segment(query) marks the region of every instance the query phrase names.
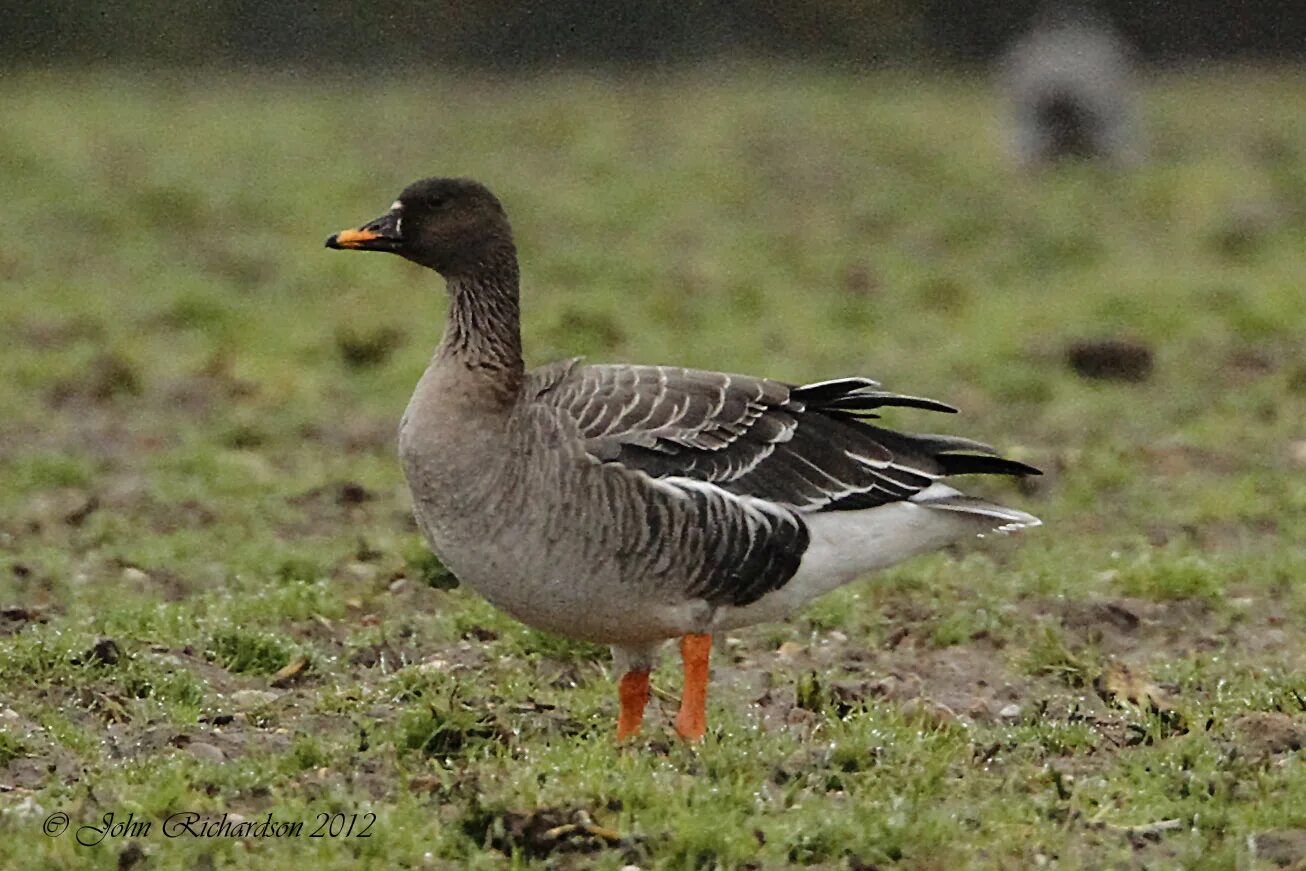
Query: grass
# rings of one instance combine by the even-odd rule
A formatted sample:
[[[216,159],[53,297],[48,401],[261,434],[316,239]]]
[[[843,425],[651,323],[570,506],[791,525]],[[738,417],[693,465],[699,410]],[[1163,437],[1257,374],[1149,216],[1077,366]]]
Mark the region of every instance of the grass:
[[[981,81],[751,70],[698,71],[639,81],[555,76],[526,83],[454,78],[317,82],[229,77],[162,81],[105,74],[18,76],[0,97],[0,181],[7,192],[0,295],[0,866],[349,867],[911,867],[1255,867],[1284,830],[1306,830],[1306,650],[1305,315],[1300,301],[1306,215],[1306,83],[1298,72],[1229,70],[1151,80],[1145,94],[1153,159],[1125,176],[1080,166],[1024,177],[1005,165],[992,96]],[[525,345],[535,363],[581,353],[612,361],[669,362],[804,380],[858,373],[962,407],[957,419],[896,412],[891,424],[977,436],[1049,471],[1029,486],[983,480],[971,488],[1041,515],[1044,529],[919,559],[827,597],[787,623],[741,631],[718,647],[709,738],[693,749],[668,738],[678,675],[659,671],[646,740],[623,752],[612,745],[616,697],[598,649],[527,631],[460,588],[421,545],[393,449],[395,423],[441,329],[443,294],[434,278],[399,260],[324,252],[325,235],[378,214],[408,180],[431,173],[472,175],[493,185],[513,216],[525,264]],[[369,838],[164,837],[161,822],[178,811],[318,824],[319,815],[375,815]],[[1138,342],[1153,354],[1151,375],[1132,382],[1083,378],[1066,363],[1072,344],[1106,338]],[[79,827],[130,814],[156,827],[85,846],[40,830],[55,810]]]

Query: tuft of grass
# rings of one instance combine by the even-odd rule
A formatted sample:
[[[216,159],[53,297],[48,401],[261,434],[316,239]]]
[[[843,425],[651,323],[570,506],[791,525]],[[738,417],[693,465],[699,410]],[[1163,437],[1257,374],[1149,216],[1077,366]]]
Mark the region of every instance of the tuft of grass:
[[[0,766],[7,766],[14,760],[29,754],[30,750],[29,746],[23,738],[5,729],[0,728]]]
[[[406,562],[406,569],[409,575],[428,587],[439,590],[455,590],[459,585],[457,578],[444,565],[438,557],[423,544],[419,544],[415,549],[411,550]]]
[[[1120,568],[1113,577],[1113,585],[1125,595],[1156,599],[1202,599],[1214,601],[1223,597],[1227,585],[1221,567],[1200,554],[1176,554],[1158,551],[1146,553]]]
[[[212,631],[207,638],[204,650],[205,655],[227,670],[237,674],[272,674],[286,666],[296,653],[296,647],[282,638],[270,633],[252,631],[229,627]]]
[[[1089,651],[1072,649],[1064,634],[1057,626],[1045,621],[1033,629],[1022,657],[1026,669],[1032,673],[1050,675],[1071,688],[1080,688],[1090,685],[1095,677],[1102,672],[1101,664],[1097,656]]]

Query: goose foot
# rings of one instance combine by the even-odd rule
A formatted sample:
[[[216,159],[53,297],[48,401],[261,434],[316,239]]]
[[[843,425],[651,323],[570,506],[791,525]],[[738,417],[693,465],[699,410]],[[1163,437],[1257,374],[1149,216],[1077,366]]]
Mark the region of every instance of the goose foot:
[[[679,641],[684,673],[684,688],[675,726],[677,732],[685,741],[696,742],[702,739],[706,731],[706,703],[709,663],[712,641],[711,636],[706,634],[689,634]]]
[[[649,689],[650,671],[645,669],[628,671],[620,678],[619,685],[620,710],[617,737],[620,742],[638,734],[649,698]]]

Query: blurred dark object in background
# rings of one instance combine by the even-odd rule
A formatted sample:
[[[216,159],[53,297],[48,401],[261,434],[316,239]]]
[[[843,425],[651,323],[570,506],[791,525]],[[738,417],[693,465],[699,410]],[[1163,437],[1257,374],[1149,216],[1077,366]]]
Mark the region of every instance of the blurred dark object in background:
[[[1070,160],[1096,160],[1119,166],[1133,165],[1141,158],[1141,144],[1130,79],[1131,62],[1128,49],[1108,23],[1080,4],[1061,3],[1047,7],[1037,15],[1029,32],[1016,41],[1003,60],[1001,78],[1011,117],[1010,139],[1016,161],[1030,167]]]
[[[550,66],[630,66],[720,59],[724,57],[804,59],[861,66],[916,63],[987,64],[1020,32],[1037,6],[1037,1],[998,3],[987,0],[767,0],[695,0],[596,4],[589,0],[449,0],[399,4],[333,0],[129,0],[107,4],[77,0],[0,0],[0,51],[7,65],[59,66],[101,62],[180,67],[198,64],[292,68],[470,67],[510,71]],[[1096,7],[1147,60],[1215,59],[1232,57],[1299,58],[1306,56],[1306,4],[1272,0],[1153,0],[1107,0]]]

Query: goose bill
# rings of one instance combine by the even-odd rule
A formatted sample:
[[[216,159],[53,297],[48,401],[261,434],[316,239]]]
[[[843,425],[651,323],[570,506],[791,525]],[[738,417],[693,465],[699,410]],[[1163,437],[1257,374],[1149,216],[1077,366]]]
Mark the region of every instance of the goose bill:
[[[346,229],[329,237],[325,244],[327,248],[338,249],[366,250],[395,252],[402,241],[399,231],[399,214],[393,210],[356,229]]]

